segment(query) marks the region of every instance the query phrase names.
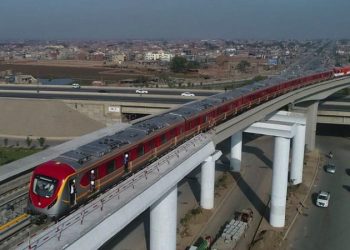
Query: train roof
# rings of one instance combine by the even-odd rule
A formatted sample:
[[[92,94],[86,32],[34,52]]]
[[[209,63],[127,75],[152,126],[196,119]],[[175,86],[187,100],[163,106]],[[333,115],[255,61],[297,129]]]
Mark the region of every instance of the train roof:
[[[302,71],[297,64],[292,71],[284,72],[283,74],[250,84],[228,91],[214,95],[202,100],[194,101],[176,109],[160,115],[154,116],[148,119],[138,122],[126,129],[118,132],[112,135],[105,136],[99,139],[82,146],[74,150],[69,151],[55,158],[54,161],[67,163],[75,169],[82,168],[86,162],[95,160],[110,152],[126,145],[135,143],[142,140],[145,136],[169,126],[174,125],[198,114],[202,111],[220,105],[220,103],[235,99],[241,96],[260,88],[275,85],[288,80],[292,76],[300,75]]]
[[[146,135],[150,134],[155,131],[159,130],[167,126],[183,121],[183,117],[176,115],[167,113],[162,115],[153,117],[140,122],[136,123],[130,127],[122,131],[116,133],[112,135],[106,136],[82,146],[74,150],[69,151],[65,153],[54,159],[55,161],[60,162],[64,162],[72,166],[75,170],[82,168],[86,162],[98,159],[104,155],[123,146],[134,143],[143,139]]]
[[[214,107],[223,102],[219,99],[207,98],[208,99],[199,100],[201,101],[192,102],[184,106],[200,111],[208,109],[212,107]]]
[[[176,124],[179,122],[183,121],[182,117],[171,113],[167,113],[157,116],[153,117],[149,119],[144,120],[133,125],[133,126],[130,127],[133,128],[144,131],[147,135],[155,131],[162,129],[162,128]]]

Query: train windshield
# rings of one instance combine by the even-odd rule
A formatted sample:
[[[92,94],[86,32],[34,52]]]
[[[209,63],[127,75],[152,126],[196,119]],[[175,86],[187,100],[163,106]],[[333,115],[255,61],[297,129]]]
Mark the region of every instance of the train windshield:
[[[40,196],[48,198],[52,196],[54,193],[56,186],[57,181],[55,179],[47,178],[49,177],[39,176],[39,175],[34,178],[33,191],[36,194]]]

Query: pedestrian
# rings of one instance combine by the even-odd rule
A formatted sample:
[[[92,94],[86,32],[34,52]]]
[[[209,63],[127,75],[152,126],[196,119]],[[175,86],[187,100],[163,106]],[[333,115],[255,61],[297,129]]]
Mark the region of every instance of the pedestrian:
[[[128,164],[129,166],[129,155],[130,154],[126,153],[124,155],[124,166],[125,172],[129,172],[128,166],[129,168]]]
[[[70,187],[70,202],[72,206],[76,205],[76,189],[75,180],[74,178],[71,182]]]

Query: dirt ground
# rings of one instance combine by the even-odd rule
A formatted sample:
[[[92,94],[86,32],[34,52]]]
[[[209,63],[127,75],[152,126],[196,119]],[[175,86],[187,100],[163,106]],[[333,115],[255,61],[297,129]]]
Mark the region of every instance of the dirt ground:
[[[70,108],[62,102],[55,100],[36,100],[14,99],[1,98],[0,103],[1,107],[0,111],[0,115],[2,118],[0,125],[0,135],[4,138],[11,138],[11,136],[23,136],[24,138],[27,136],[35,137],[54,138],[74,137],[89,133],[105,127],[102,123],[91,119],[82,114],[77,111]]]
[[[122,79],[133,78],[141,74],[136,73],[101,67],[99,65],[98,67],[86,66],[82,67],[62,65],[59,66],[55,65],[51,65],[11,64],[0,64],[0,71],[8,70],[10,69],[17,73],[29,74],[37,78],[70,78],[84,80],[101,80],[118,81]]]

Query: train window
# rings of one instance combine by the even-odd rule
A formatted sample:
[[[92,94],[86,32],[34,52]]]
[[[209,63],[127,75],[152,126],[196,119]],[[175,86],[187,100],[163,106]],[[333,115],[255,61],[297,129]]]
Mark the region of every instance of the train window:
[[[109,162],[108,161],[106,168],[106,174],[108,174],[112,173],[115,169],[115,161],[113,160]]]
[[[149,147],[150,149],[154,149],[155,147],[155,142],[156,141],[153,140],[149,141]]]
[[[166,136],[164,133],[161,137],[161,142],[162,144],[166,143],[167,139],[166,141]]]
[[[33,186],[33,192],[39,196],[49,198],[53,195],[55,190],[57,181],[54,179],[42,176],[37,175],[36,177],[35,175]]]
[[[138,157],[144,155],[144,146],[142,145],[140,146],[139,146],[137,151],[138,153]]]

